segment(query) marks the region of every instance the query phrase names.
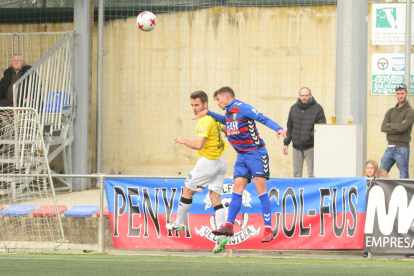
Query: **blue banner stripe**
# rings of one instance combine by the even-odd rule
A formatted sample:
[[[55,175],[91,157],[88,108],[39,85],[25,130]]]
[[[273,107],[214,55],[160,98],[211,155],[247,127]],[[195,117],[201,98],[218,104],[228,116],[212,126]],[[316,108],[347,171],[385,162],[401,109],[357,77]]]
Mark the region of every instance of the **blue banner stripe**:
[[[353,207],[357,213],[365,212],[366,204],[366,185],[367,181],[365,177],[356,177],[354,178],[303,178],[269,179],[267,186],[272,206],[272,212],[284,212],[288,214],[293,214],[303,209],[303,213],[320,213],[321,208],[328,209],[330,214],[335,207],[337,213],[341,213],[345,206],[345,212],[350,212]],[[105,186],[108,202],[109,212],[113,213],[116,209],[128,214],[130,206],[138,206],[141,213],[147,212],[154,211],[158,204],[157,214],[165,214],[168,207],[172,202],[172,212],[176,213],[185,179],[136,179],[114,178],[105,180]],[[253,182],[247,186],[243,196],[243,202],[240,213],[261,214],[261,205]],[[193,198],[193,203],[189,214],[214,214],[214,210],[209,201],[207,188],[203,193],[196,193]],[[226,179],[223,186],[224,190],[222,201],[226,206],[230,203],[233,180]]]

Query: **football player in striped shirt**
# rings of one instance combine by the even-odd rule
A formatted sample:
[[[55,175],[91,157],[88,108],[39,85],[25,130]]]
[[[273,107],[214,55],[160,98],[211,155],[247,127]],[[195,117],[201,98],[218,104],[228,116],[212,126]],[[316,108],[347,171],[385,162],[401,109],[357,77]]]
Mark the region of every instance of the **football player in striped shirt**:
[[[237,214],[241,208],[243,191],[252,178],[260,199],[265,227],[262,242],[269,242],[273,240],[273,235],[271,227],[271,205],[268,194],[266,185],[270,175],[268,154],[263,140],[260,136],[256,126],[256,121],[261,123],[274,130],[278,138],[281,136],[286,138],[286,131],[278,124],[258,111],[253,107],[236,99],[234,91],[229,87],[222,87],[213,94],[219,107],[226,111],[225,116],[206,110],[197,114],[196,118],[207,115],[211,116],[221,123],[226,125],[227,136],[229,142],[238,153],[236,162],[234,168],[234,183],[232,197],[228,211],[228,216],[226,224],[221,228],[213,233],[217,235],[223,235],[230,236],[234,235],[233,227]]]

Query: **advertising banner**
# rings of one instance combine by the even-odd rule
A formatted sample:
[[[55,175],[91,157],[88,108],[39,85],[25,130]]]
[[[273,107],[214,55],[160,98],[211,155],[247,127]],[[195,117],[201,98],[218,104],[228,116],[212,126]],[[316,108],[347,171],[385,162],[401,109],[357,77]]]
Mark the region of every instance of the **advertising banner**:
[[[365,229],[365,251],[389,253],[414,253],[414,202],[413,198],[414,190],[414,180],[405,180],[376,179],[368,192],[368,194]]]
[[[372,4],[372,45],[405,45],[405,32],[406,10],[406,3],[389,3],[387,4]],[[414,38],[413,33],[414,29],[412,28],[411,41],[414,42]],[[414,15],[413,11],[411,15]]]
[[[234,236],[229,239],[228,249],[363,249],[366,200],[366,177],[355,178],[307,178],[269,179],[267,186],[272,208],[272,224],[274,239],[271,243],[261,243],[264,227],[260,201],[253,183],[249,184],[243,194],[242,206],[234,225]],[[211,231],[216,228],[213,208],[207,192],[195,194],[186,222],[186,230],[180,233],[169,231],[165,228],[165,224],[175,219],[184,179],[105,179],[105,187],[115,248],[212,249],[217,238]],[[222,199],[226,212],[230,203],[234,180],[225,180]]]
[[[395,88],[398,84],[405,83],[405,54],[395,54],[378,53],[372,54],[371,65],[371,95],[395,95]],[[410,90],[412,96],[414,93],[414,76],[411,74],[410,79],[411,83]],[[411,67],[410,72],[414,72],[414,56],[411,54]]]

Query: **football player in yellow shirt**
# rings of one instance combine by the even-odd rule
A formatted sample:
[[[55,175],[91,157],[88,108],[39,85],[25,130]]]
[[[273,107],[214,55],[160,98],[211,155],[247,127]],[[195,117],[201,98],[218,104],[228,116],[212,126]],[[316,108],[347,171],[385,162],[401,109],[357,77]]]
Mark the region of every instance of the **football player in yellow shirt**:
[[[223,192],[223,182],[227,168],[226,160],[223,155],[227,146],[221,135],[221,131],[225,131],[225,127],[210,116],[203,116],[197,123],[197,139],[194,141],[190,141],[180,136],[175,139],[175,143],[179,143],[197,151],[197,155],[200,156],[195,167],[189,174],[185,183],[179,205],[175,222],[166,224],[166,229],[181,232],[185,227],[184,222],[191,207],[193,195],[197,192],[203,192],[208,185],[210,199],[214,208],[216,216],[216,225],[218,229],[224,225],[225,221],[225,210],[221,200],[221,196]],[[197,91],[190,94],[192,108],[195,115],[204,110],[208,110],[208,97],[206,93],[202,91]],[[213,252],[215,254],[222,252],[228,242],[226,236],[219,236]]]

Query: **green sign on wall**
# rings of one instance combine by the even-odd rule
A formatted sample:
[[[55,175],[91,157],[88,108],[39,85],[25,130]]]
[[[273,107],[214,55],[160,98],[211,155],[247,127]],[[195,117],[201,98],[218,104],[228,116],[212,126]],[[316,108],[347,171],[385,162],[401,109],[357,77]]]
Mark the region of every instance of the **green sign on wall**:
[[[403,75],[386,74],[376,75],[372,74],[372,87],[371,94],[374,95],[395,95],[395,88],[398,84],[405,83],[405,76]],[[410,93],[412,95],[414,95],[414,75],[411,75],[410,80],[411,78]]]

